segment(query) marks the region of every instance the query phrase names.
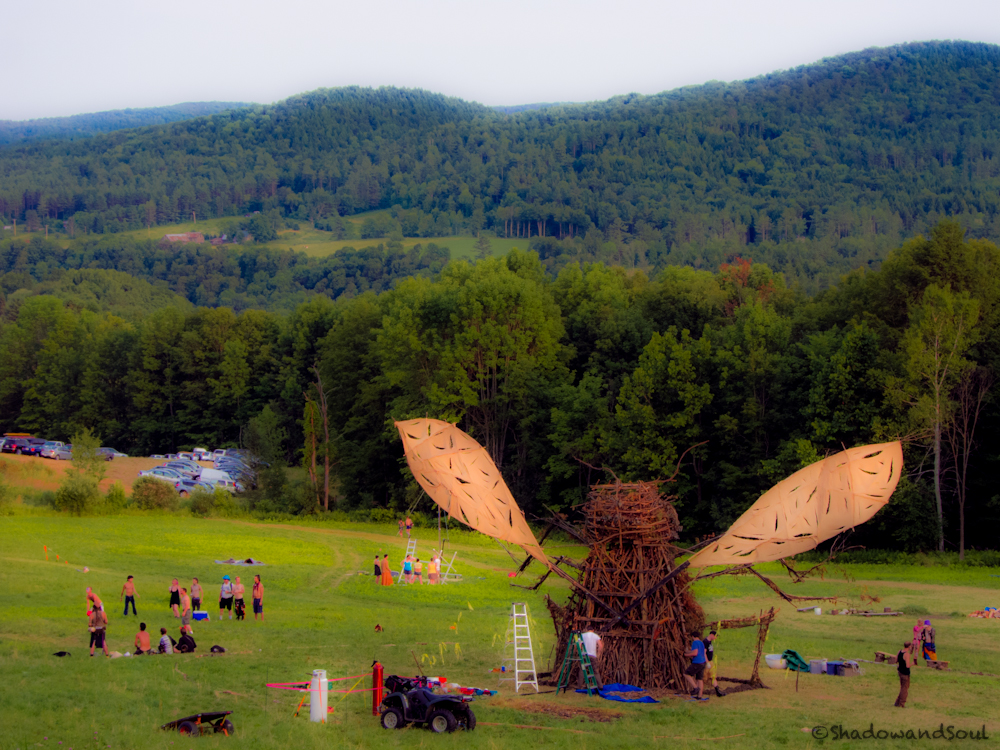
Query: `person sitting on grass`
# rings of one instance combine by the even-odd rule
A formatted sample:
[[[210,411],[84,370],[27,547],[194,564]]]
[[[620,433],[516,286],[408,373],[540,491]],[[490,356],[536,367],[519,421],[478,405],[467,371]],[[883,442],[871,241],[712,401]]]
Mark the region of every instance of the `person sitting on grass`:
[[[161,654],[173,654],[173,650],[174,640],[168,635],[165,627],[161,627],[160,631],[161,633],[161,638],[159,642],[158,652]]]
[[[705,647],[699,633],[692,633],[692,649],[684,654],[693,661],[685,671],[685,678],[689,686],[692,700],[703,701],[709,700],[703,694],[704,680],[703,680],[706,663]]]
[[[177,644],[176,651],[180,653],[193,653],[196,648],[196,644],[193,638],[193,633],[190,626],[182,625],[180,629],[181,631],[181,637]]]
[[[151,653],[150,635],[146,630],[146,623],[142,622],[140,625],[140,629],[135,638],[135,654],[138,655]]]
[[[109,656],[109,653],[106,642],[106,630],[108,622],[106,615],[102,609],[95,605],[91,612],[88,620],[90,635],[90,656],[94,657],[95,646],[101,648],[105,656]]]

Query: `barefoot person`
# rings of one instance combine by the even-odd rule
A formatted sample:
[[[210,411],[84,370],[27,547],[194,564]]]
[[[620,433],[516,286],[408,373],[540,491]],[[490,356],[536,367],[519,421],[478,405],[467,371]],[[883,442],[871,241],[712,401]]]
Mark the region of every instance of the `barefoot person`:
[[[106,640],[106,630],[108,622],[106,615],[101,608],[95,606],[92,610],[88,620],[90,635],[90,656],[94,657],[95,646],[101,648],[105,656],[109,656]]]
[[[902,648],[897,655],[897,668],[900,684],[900,690],[894,706],[904,708],[907,699],[910,682],[911,668],[915,662],[911,652],[912,650],[912,641],[908,642],[904,642]]]
[[[181,613],[182,627],[190,624],[192,617],[192,603],[191,598],[186,588],[182,587],[181,590],[181,603],[180,607]]]
[[[173,579],[169,589],[170,595],[170,606],[175,618],[180,618],[180,589],[178,579]]]
[[[219,619],[223,620],[223,609],[229,609],[229,619],[232,619],[233,591],[233,586],[229,575],[225,575],[220,589],[219,612]]]
[[[133,614],[137,616],[135,605],[135,597],[138,595],[135,589],[133,576],[129,575],[123,587],[120,597],[120,602],[124,596],[124,616],[127,616],[130,602],[131,603]]]
[[[263,586],[259,575],[255,575],[254,582],[252,588],[253,605],[255,620],[260,619],[261,621],[264,619],[263,606]]]
[[[236,576],[233,588],[234,600],[234,604],[237,620],[243,620],[245,616],[245,604],[244,600],[245,588],[241,581],[240,577]]]
[[[202,588],[200,585],[198,578],[193,578],[190,592],[192,600],[192,607],[193,611],[200,611],[202,602],[203,592]]]
[[[405,527],[407,535],[407,538],[410,538],[413,526],[413,522],[412,518],[408,516],[405,520]]]

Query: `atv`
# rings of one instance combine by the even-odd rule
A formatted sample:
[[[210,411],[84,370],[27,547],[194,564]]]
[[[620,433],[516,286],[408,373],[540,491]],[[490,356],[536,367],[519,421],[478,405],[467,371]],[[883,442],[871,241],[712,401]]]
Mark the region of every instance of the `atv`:
[[[382,700],[381,724],[384,729],[401,729],[410,723],[417,724],[424,724],[435,733],[453,732],[458,726],[470,731],[476,727],[476,718],[469,704],[474,698],[466,696],[436,695],[428,688],[426,678],[406,678],[393,675],[386,678],[385,685],[389,694]]]

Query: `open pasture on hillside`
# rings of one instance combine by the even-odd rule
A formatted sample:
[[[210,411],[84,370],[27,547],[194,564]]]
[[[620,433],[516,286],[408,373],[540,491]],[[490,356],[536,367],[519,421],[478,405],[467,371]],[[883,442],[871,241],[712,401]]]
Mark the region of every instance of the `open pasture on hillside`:
[[[763,670],[767,689],[730,695],[701,704],[670,697],[655,705],[613,703],[584,695],[514,694],[506,685],[497,697],[474,702],[480,726],[472,733],[436,737],[424,729],[382,730],[371,714],[369,694],[330,695],[335,710],[325,727],[293,716],[299,694],[265,688],[265,683],[306,680],[314,668],[326,669],[330,677],[369,674],[373,659],[383,662],[387,674],[415,675],[417,668],[465,685],[495,688],[511,601],[528,602],[539,670],[547,669],[554,639],[542,592],[562,601],[568,591],[561,582],[531,593],[509,586],[513,561],[491,540],[469,533],[451,533],[463,581],[445,586],[379,587],[371,574],[373,555],[384,550],[397,570],[406,543],[388,527],[351,525],[299,526],[135,514],[113,518],[7,517],[0,526],[0,586],[6,595],[0,618],[0,705],[3,709],[0,749],[153,748],[229,747],[234,741],[217,735],[187,742],[157,729],[161,724],[198,711],[232,710],[240,748],[387,747],[497,748],[531,742],[548,747],[624,748],[705,747],[704,737],[727,747],[823,746],[802,729],[816,726],[934,731],[941,725],[1000,733],[995,707],[998,679],[969,672],[1000,674],[1000,621],[967,619],[967,612],[1000,602],[1000,579],[991,568],[938,576],[941,568],[846,568],[793,587],[799,595],[843,595],[845,604],[863,605],[863,595],[909,613],[896,619],[800,614],[751,577],[712,579],[696,585],[707,619],[752,615],[772,605],[781,607],[765,651],[797,650],[805,657],[872,659],[875,650],[896,651],[920,612],[937,626],[939,657],[950,660],[953,672],[915,669],[908,708],[892,708],[898,685],[893,667],[864,663],[862,677],[839,678]],[[189,586],[193,576],[201,578],[211,622],[195,624],[197,654],[113,659],[88,658],[84,590],[92,585],[107,605],[110,649],[130,652],[140,619],[158,636],[161,625],[177,637],[178,624],[168,609],[168,588],[172,577]],[[265,621],[219,619],[215,600],[222,575],[242,575],[247,584],[259,572],[265,585]],[[720,675],[746,678],[751,668],[755,630],[722,631],[717,644]],[[136,576],[139,617],[123,617],[117,595],[128,574]],[[213,560],[251,556],[268,564],[256,569],[217,565]],[[426,557],[437,544],[437,530],[420,529],[417,554]],[[69,565],[44,559],[42,544],[69,561]],[[209,656],[213,643],[226,647],[226,655]],[[583,550],[559,547],[560,553],[581,556]]]
[[[74,469],[73,461],[59,461],[37,457],[18,455],[0,455],[0,480],[11,487],[15,496],[27,494],[36,491],[55,491],[63,481],[67,472]],[[140,457],[117,458],[104,464],[105,478],[98,484],[104,493],[116,482],[120,482],[125,490],[126,494],[131,494],[132,485],[138,478],[138,472],[150,469],[163,463],[165,459],[155,459]]]

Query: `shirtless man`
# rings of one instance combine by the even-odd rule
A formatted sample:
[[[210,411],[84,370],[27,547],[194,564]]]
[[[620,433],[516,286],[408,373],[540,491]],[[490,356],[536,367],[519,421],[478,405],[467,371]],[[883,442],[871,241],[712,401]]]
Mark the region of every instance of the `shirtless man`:
[[[253,605],[255,620],[258,620],[258,614],[261,621],[264,619],[263,608],[263,587],[259,575],[255,575],[254,583],[252,589]]]
[[[193,611],[200,611],[202,600],[202,588],[200,585],[198,578],[193,578],[192,582],[191,591],[192,605]]]
[[[244,598],[245,588],[241,581],[240,577],[236,575],[233,588],[234,600],[234,604],[237,620],[244,620],[245,606]]]
[[[405,520],[405,526],[407,534],[407,538],[411,537],[411,533],[413,526],[413,522],[412,518],[408,516]]]
[[[86,590],[86,597],[88,609],[88,616],[92,609],[97,610],[103,610],[103,603],[97,594],[88,586]]]
[[[106,630],[108,622],[106,615],[102,609],[95,605],[88,619],[90,635],[90,656],[94,657],[95,646],[102,648],[104,655],[109,657],[109,653],[106,642]]]
[[[138,616],[135,605],[135,597],[138,595],[135,589],[133,576],[129,575],[123,587],[120,597],[120,602],[124,596],[125,605],[124,612],[124,616],[127,616],[130,602],[131,603],[134,615]]]
[[[182,626],[186,626],[190,625],[192,614],[192,605],[191,598],[188,593],[186,588],[181,587],[180,594],[181,603],[180,607],[181,613]]]
[[[145,654],[149,654],[151,651],[150,635],[146,630],[146,623],[140,623],[140,631],[135,635],[135,655]]]

